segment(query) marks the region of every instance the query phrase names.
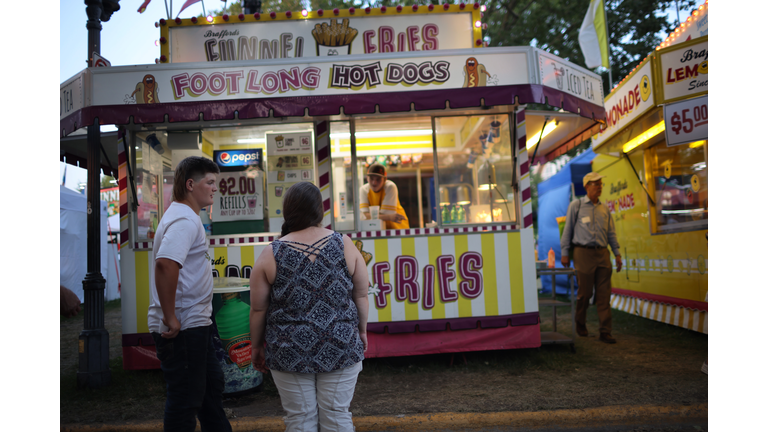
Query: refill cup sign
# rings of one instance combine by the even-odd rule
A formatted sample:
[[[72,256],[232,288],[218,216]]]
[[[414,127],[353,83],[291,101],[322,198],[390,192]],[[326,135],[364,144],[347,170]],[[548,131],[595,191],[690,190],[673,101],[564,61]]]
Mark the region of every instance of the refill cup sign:
[[[379,217],[379,206],[370,206],[369,209],[370,209],[371,219],[378,219]]]

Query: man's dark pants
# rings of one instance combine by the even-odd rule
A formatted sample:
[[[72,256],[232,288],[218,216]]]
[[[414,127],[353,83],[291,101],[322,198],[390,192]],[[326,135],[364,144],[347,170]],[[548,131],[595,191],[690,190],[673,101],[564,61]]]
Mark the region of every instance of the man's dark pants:
[[[612,267],[610,259],[610,253],[607,248],[593,249],[576,246],[573,258],[578,280],[578,289],[576,311],[576,323],[585,327],[587,310],[593,291],[593,285],[595,290],[595,298],[600,326],[598,332],[610,335],[612,330],[612,321],[610,304]]]
[[[220,364],[215,356],[212,337],[212,326],[190,328],[180,331],[174,339],[164,339],[157,333],[152,333],[156,346],[157,354],[167,385],[167,397],[164,418],[164,432],[183,431],[194,432],[196,425],[196,416],[200,421],[202,432],[232,431],[231,426],[223,409],[222,398],[224,387],[224,375]]]

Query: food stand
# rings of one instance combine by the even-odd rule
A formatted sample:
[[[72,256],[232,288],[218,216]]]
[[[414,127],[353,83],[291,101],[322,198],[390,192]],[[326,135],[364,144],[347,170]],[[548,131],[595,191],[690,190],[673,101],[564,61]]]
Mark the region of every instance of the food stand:
[[[162,54],[158,64],[90,69],[64,84],[83,87],[82,107],[61,118],[63,135],[94,121],[120,126],[119,167],[124,368],[133,369],[159,367],[147,326],[153,230],[170,201],[164,192],[172,187],[174,165],[188,155],[208,156],[221,165],[243,151],[260,153],[259,162],[219,177],[218,208],[200,212],[207,227],[214,276],[248,278],[256,256],[280,234],[281,194],[296,181],[310,180],[321,189],[325,212],[323,225],[349,235],[364,257],[370,274],[369,357],[536,347],[541,344],[537,298],[528,155],[538,146],[551,151],[590,134],[605,117],[600,76],[533,47],[483,48],[479,5],[453,5],[269,14],[160,22]],[[368,166],[376,162],[384,164],[410,220],[410,229],[393,230],[364,228],[357,196]],[[547,104],[562,111],[527,112],[525,103]],[[318,37],[329,30],[336,40]],[[542,130],[549,120],[557,129]]]
[[[606,128],[594,138],[593,150],[598,154],[592,164],[592,170],[606,175],[603,197],[614,218],[625,264],[621,273],[613,273],[611,306],[630,313],[707,334],[708,293],[708,141],[707,137],[708,109],[708,4],[700,7],[660,46],[644,60],[605,99],[607,118]]]

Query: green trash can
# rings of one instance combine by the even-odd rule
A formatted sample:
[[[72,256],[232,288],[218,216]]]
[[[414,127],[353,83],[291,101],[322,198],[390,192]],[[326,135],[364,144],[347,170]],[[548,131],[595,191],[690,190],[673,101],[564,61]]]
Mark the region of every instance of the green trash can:
[[[254,370],[251,364],[251,346],[249,318],[250,314],[250,288],[248,279],[228,277],[214,277],[213,311],[214,335],[214,350],[224,372],[225,382],[224,395],[229,397],[243,395],[257,390],[263,381],[261,372]]]

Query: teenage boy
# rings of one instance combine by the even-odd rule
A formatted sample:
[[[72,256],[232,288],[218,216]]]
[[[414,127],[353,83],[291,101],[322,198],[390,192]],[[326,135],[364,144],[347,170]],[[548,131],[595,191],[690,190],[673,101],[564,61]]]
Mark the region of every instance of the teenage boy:
[[[150,278],[150,304],[148,314],[148,326],[154,340],[157,353],[167,386],[167,395],[164,417],[164,430],[194,432],[198,418],[203,431],[232,431],[231,426],[223,409],[222,398],[224,379],[222,368],[215,356],[212,337],[212,313],[213,279],[205,232],[199,214],[200,210],[213,204],[219,168],[212,160],[202,157],[188,157],[181,161],[176,168],[173,190],[173,201],[158,225],[153,244],[153,274]]]

